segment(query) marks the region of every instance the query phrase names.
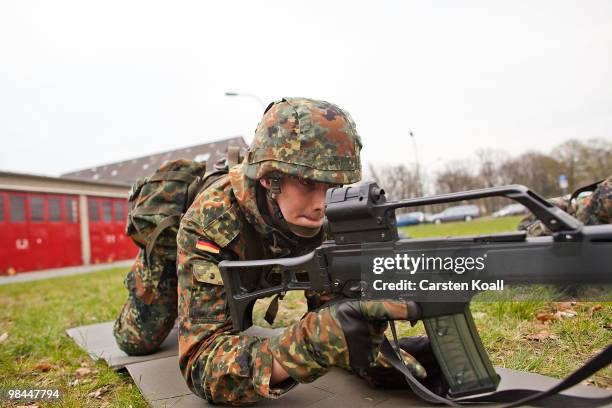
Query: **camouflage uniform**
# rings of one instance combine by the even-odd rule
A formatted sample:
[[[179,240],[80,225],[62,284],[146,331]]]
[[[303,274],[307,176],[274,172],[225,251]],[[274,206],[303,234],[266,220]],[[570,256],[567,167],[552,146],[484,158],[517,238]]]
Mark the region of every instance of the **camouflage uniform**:
[[[277,173],[327,183],[348,184],[360,180],[359,153],[361,144],[350,116],[330,103],[305,99],[285,99],[268,108],[256,131],[255,138],[243,163],[231,169],[228,178],[222,179],[199,195],[182,220],[178,236],[179,316],[179,364],[188,385],[193,392],[209,401],[234,404],[250,404],[262,398],[277,398],[299,382],[312,381],[325,373],[332,366],[350,368],[346,339],[336,316],[336,307],[332,306],[317,313],[311,312],[276,338],[264,339],[233,332],[220,273],[216,264],[223,259],[248,260],[302,255],[321,244],[322,232],[311,238],[301,238],[274,228],[266,204],[267,194],[259,184],[259,178]],[[407,304],[358,303],[364,315],[407,319],[410,315]],[[253,289],[273,284],[276,277],[255,269],[244,274],[251,277],[249,286]],[[292,377],[279,384],[270,386],[274,358]],[[318,307],[329,298],[329,294],[307,293],[309,310]],[[379,343],[387,322],[368,326],[374,343]],[[408,361],[418,376],[425,376],[423,368],[413,359]],[[211,245],[219,249],[219,253],[210,252]]]
[[[114,336],[120,348],[129,355],[143,355],[150,354],[156,351],[172,329],[177,317],[177,280],[175,263],[155,260],[150,267],[146,266],[144,250],[140,250],[134,263],[125,280],[125,285],[128,290],[128,300],[124,305],[114,325]],[[145,281],[152,273],[159,281],[155,286],[146,284]]]
[[[257,209],[255,198],[255,182],[243,177],[239,166],[231,170],[229,177],[223,178],[198,196],[182,220],[178,238],[179,312],[179,364],[189,386],[196,394],[211,401],[254,402],[262,396],[280,395],[280,391],[269,390],[268,385],[271,372],[271,359],[266,340],[231,334],[232,327],[227,307],[223,285],[217,265],[221,259],[239,259],[243,260],[298,255],[313,249],[320,244],[320,236],[310,240],[292,239],[270,228]],[[197,243],[203,240],[219,247],[221,251],[217,254],[197,249]],[[238,196],[247,204],[241,207]],[[255,276],[253,284],[259,283],[259,276]],[[245,213],[245,207],[253,212]]]
[[[559,197],[548,200],[553,204],[587,225],[611,224],[612,220],[612,174],[597,186],[591,195],[586,196],[570,202],[567,198]],[[538,220],[532,214],[522,219],[519,225],[519,229],[526,231],[529,236],[535,236],[550,235],[550,231],[542,222]]]
[[[576,206],[575,217],[587,225],[609,224],[612,223],[612,175],[599,184],[592,194],[579,201],[579,205]]]
[[[331,103],[306,99],[285,99],[269,107],[256,131],[255,138],[243,163],[232,168],[230,172],[198,195],[182,219],[177,237],[178,310],[179,328],[179,365],[189,387],[195,394],[209,401],[236,405],[253,403],[262,398],[277,398],[299,382],[309,382],[324,374],[332,366],[352,369],[345,335],[338,321],[338,314],[344,306],[332,306],[317,313],[311,312],[277,338],[267,339],[240,334],[233,331],[218,264],[222,259],[249,260],[303,255],[321,244],[322,231],[310,238],[303,238],[291,233],[285,233],[273,227],[272,215],[268,213],[266,200],[270,198],[258,182],[261,177],[278,174],[328,183],[349,184],[358,181],[361,176],[359,161],[360,140],[350,116]],[[391,318],[406,319],[417,314],[405,303],[356,302],[358,315],[378,319]],[[274,284],[278,276],[256,269],[244,272],[252,289]],[[151,308],[127,306],[124,315],[147,321],[167,321],[163,318],[153,319]],[[275,358],[292,377],[271,387],[272,365]],[[369,331],[373,345],[380,344],[387,322],[364,325]],[[324,293],[306,293],[309,310],[320,306],[331,297]],[[411,355],[403,354],[418,377],[425,377],[425,370]],[[135,341],[142,347],[143,333],[135,333],[128,342]],[[379,355],[371,355],[370,360],[385,366]],[[175,316],[169,309],[168,317]]]
[[[199,396],[213,402],[240,404],[252,403],[264,397],[276,398],[296,384],[291,379],[275,387],[269,386],[273,355],[296,381],[310,382],[327,372],[331,365],[349,368],[348,354],[343,333],[332,312],[333,306],[320,319],[317,313],[308,313],[299,324],[289,327],[283,335],[272,339],[265,339],[233,333],[219,269],[216,264],[222,259],[237,259],[244,260],[301,255],[310,251],[320,244],[320,236],[310,239],[290,238],[269,226],[256,204],[256,182],[243,176],[241,165],[231,170],[229,175],[198,196],[183,219],[178,237],[179,311],[179,364],[190,389]],[[304,332],[316,333],[321,342],[330,344],[334,352],[310,354],[314,344]],[[371,314],[409,317],[404,304],[398,304],[395,310],[374,310]],[[197,243],[204,241],[216,244],[221,249],[218,255],[197,248]],[[424,369],[410,355],[405,355],[417,375],[425,377]],[[312,294],[307,301],[310,307],[320,306],[321,294]],[[261,285],[261,273],[254,271],[252,279],[253,288]],[[379,340],[387,325],[381,325],[378,334]],[[267,282],[273,283],[274,276],[265,276]]]

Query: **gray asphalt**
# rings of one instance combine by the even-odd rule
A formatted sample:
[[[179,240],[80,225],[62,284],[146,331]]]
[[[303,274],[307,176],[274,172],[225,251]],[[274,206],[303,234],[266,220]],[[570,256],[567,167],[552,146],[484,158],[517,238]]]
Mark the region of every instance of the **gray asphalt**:
[[[133,260],[126,260],[117,262],[92,265],[61,268],[51,269],[32,272],[25,272],[10,276],[0,276],[0,285],[25,282],[67,276],[84,274],[118,267],[129,267],[133,262]]]

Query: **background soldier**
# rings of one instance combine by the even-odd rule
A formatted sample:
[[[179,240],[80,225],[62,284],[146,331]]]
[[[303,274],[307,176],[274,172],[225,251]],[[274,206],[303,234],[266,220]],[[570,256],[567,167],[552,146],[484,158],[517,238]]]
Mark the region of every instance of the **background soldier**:
[[[592,194],[582,197],[572,197],[570,198],[560,197],[555,198],[548,200],[553,204],[573,216],[586,225],[591,225],[610,224],[612,221],[612,175],[593,186]],[[519,229],[526,231],[529,236],[535,236],[548,235],[551,233],[545,225],[531,214],[523,219],[519,225]]]

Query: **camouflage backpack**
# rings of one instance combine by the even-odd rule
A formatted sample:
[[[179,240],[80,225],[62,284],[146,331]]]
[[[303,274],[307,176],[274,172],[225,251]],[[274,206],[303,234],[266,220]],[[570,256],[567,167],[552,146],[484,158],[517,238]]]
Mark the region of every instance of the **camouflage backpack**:
[[[151,265],[151,256],[155,252],[156,257],[164,261],[176,261],[176,237],[181,219],[199,192],[206,188],[228,172],[229,167],[240,162],[240,152],[239,147],[228,147],[228,156],[216,163],[212,172],[206,173],[206,162],[202,162],[187,160],[179,160],[171,161],[163,165],[151,175],[140,179],[132,186],[128,199],[129,207],[126,230],[126,235],[130,237],[136,245],[145,251],[144,258],[147,265]]]

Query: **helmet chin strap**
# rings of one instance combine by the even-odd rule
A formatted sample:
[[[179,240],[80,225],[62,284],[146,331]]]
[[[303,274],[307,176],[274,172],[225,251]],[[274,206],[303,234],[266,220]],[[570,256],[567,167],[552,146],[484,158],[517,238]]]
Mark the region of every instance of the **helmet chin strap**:
[[[271,185],[267,192],[267,197],[272,209],[274,217],[280,226],[300,237],[311,238],[317,235],[321,229],[321,227],[312,228],[301,226],[288,222],[283,215],[276,198],[281,191],[279,178],[269,178]]]

